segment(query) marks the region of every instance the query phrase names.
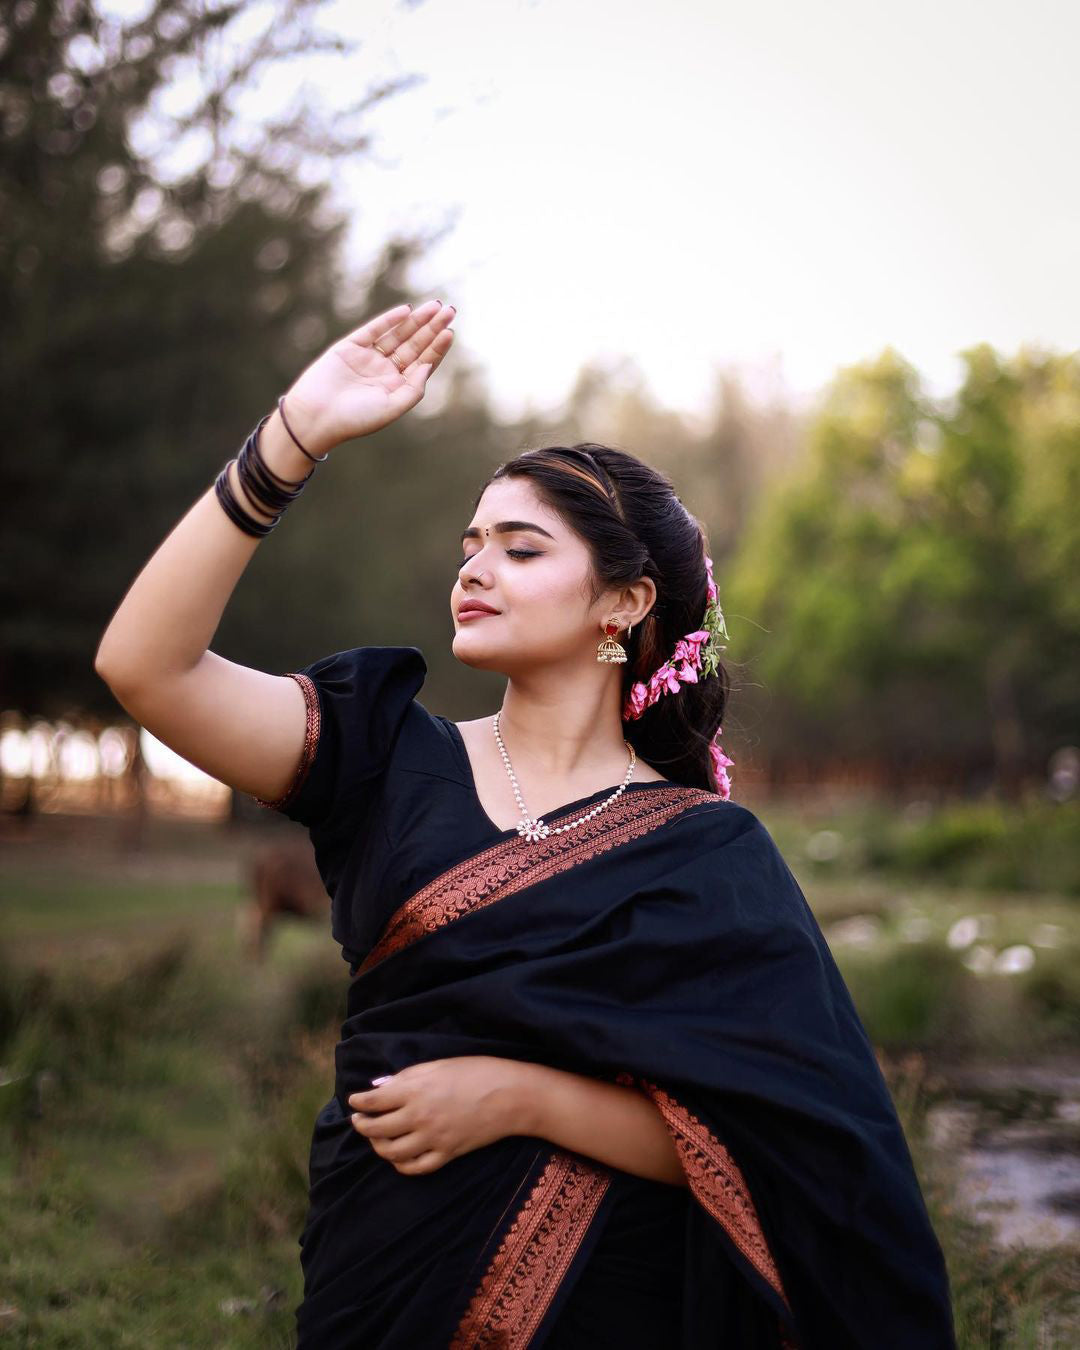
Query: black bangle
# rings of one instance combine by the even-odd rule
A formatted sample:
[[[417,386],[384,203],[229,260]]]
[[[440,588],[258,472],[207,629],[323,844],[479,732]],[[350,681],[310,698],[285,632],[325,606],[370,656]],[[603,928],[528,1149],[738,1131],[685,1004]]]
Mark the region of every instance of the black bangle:
[[[244,510],[236,500],[229,478],[229,467],[234,461],[230,459],[223,467],[215,481],[215,490],[217,498],[226,514],[239,529],[251,536],[262,538],[269,534],[277,525],[280,519],[280,513],[273,521],[265,522],[257,520]]]
[[[260,432],[272,414],[265,414],[250,432],[235,460],[228,460],[215,479],[215,494],[227,516],[243,533],[262,539],[276,527],[284,511],[302,492],[313,473],[314,468],[301,480],[288,480],[275,473],[263,458],[259,441]],[[246,511],[237,499],[229,475],[229,468],[235,461],[239,483],[249,501],[274,516],[270,521],[259,520]],[[278,409],[283,425],[299,449],[316,464],[329,459],[330,451],[320,457],[312,456],[297,439],[285,418],[283,394],[278,400]]]
[[[237,458],[238,478],[245,493],[253,503],[262,507],[270,513],[281,512],[297,498],[306,486],[315,469],[297,483],[282,479],[272,471],[263,459],[259,445],[259,433],[270,415],[268,413],[248,436]]]
[[[318,457],[312,455],[301,443],[292,430],[287,420],[284,409],[284,394],[278,397],[278,410],[283,424],[296,445],[307,457],[315,463],[324,462],[329,458],[330,452]]]
[[[253,452],[268,477],[282,487],[287,489],[301,486],[307,482],[314,473],[314,469],[310,470],[301,480],[288,480],[275,473],[267,464],[262,452],[260,438],[261,430],[270,419],[273,413],[268,413],[261,418],[249,438],[253,443]]]

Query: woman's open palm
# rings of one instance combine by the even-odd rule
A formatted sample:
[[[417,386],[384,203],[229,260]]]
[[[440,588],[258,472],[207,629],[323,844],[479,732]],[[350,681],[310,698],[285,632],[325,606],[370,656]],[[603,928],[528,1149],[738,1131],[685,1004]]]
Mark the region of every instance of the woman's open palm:
[[[369,434],[396,420],[420,401],[429,378],[451,347],[454,334],[448,326],[455,316],[455,308],[432,299],[411,310],[407,303],[387,310],[331,345],[298,378],[286,394],[286,407],[292,424],[302,423],[309,436],[303,443],[316,454],[349,439]]]

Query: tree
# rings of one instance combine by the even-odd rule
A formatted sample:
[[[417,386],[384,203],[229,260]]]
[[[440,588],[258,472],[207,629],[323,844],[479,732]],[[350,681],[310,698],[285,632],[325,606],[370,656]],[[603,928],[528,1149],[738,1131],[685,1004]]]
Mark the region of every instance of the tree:
[[[722,587],[735,650],[748,655],[772,700],[761,724],[765,749],[876,756],[900,767],[937,753],[990,769],[1001,793],[1015,794],[1023,771],[1042,764],[1080,712],[1076,656],[1080,633],[1076,601],[1065,582],[1080,557],[1080,539],[1071,506],[1080,469],[1080,364],[1075,356],[1020,354],[1010,362],[983,345],[963,353],[967,373],[954,399],[939,406],[925,396],[916,372],[888,348],[878,359],[841,372],[830,387],[811,431],[805,470],[766,502]],[[761,626],[743,638],[743,618]]]
[[[354,124],[378,103],[414,82],[414,76],[379,84],[349,109],[332,111],[332,123],[306,102],[259,125],[240,120],[234,108],[243,90],[301,53],[350,53],[350,44],[312,28],[321,0],[295,0],[275,5],[263,32],[232,43],[220,69],[211,58],[214,44],[251,6],[188,0],[156,0],[142,19],[125,24],[107,16],[93,0],[21,0],[0,15],[0,267],[4,491],[0,496],[0,704],[54,716],[74,707],[106,707],[110,696],[91,668],[97,642],[126,585],[178,516],[208,485],[256,418],[334,333],[359,323],[364,300],[342,277],[338,258],[344,218],[330,206],[327,180],[305,187],[302,169],[366,150],[369,140]],[[183,114],[164,112],[160,95],[177,89],[187,75],[197,94]],[[174,171],[167,151],[195,146],[195,162]],[[401,242],[397,257],[424,247],[420,238]]]

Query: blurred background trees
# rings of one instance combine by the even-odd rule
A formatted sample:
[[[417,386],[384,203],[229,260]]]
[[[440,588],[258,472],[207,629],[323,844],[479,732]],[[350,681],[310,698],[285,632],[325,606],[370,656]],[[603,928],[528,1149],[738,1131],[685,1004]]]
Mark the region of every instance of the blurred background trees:
[[[320,35],[313,25],[321,0],[279,5],[270,25],[220,63],[214,38],[249,6],[239,3],[210,8],[200,0],[162,0],[141,21],[121,25],[87,0],[48,0],[9,8],[0,22],[0,74],[5,112],[0,170],[0,257],[4,300],[0,320],[7,490],[1,495],[2,704],[53,713],[74,706],[113,706],[90,664],[103,626],[142,562],[213,477],[263,411],[335,334],[359,323],[371,307],[400,300],[407,258],[423,246],[421,239],[390,240],[366,285],[343,277],[338,253],[344,219],[328,205],[330,166],[342,156],[366,153],[363,116],[379,101],[401,93],[410,81],[385,82],[348,109],[325,112],[306,104],[260,126],[235,115],[239,96],[296,54],[348,49],[338,37]],[[260,559],[230,612],[224,643],[237,643],[249,660],[274,661],[289,635],[279,620],[294,601],[298,649],[323,640],[327,613],[345,614],[357,560],[325,530],[328,501],[321,482],[312,484],[307,524],[273,558]],[[199,73],[191,106],[178,116],[165,105],[181,60]],[[163,168],[164,152],[186,144],[188,166],[178,177]]]
[[[839,373],[810,412],[752,400],[735,372],[719,371],[710,415],[693,419],[658,405],[632,359],[584,368],[562,407],[523,423],[501,423],[489,408],[481,365],[459,341],[440,388],[415,413],[368,442],[340,448],[252,563],[226,613],[214,647],[234,659],[280,672],[355,643],[417,643],[430,660],[428,698],[471,716],[488,706],[500,680],[460,669],[449,652],[455,540],[490,469],[526,446],[588,438],[619,444],[670,472],[684,501],[707,524],[732,641],[728,653],[737,685],[726,741],[740,766],[778,782],[832,773],[885,787],[920,778],[966,789],[993,784],[1005,793],[1034,775],[1080,723],[1080,603],[1074,583],[1080,561],[1080,363],[1076,353],[967,351],[963,384],[948,401],[931,400],[915,371],[891,348]],[[138,569],[277,397],[331,339],[414,292],[409,272],[437,236],[421,222],[410,237],[387,239],[362,276],[342,263],[343,214],[330,197],[334,163],[372,153],[364,120],[383,99],[406,97],[415,77],[377,82],[345,110],[299,102],[285,114],[255,123],[240,101],[297,54],[350,49],[316,27],[321,0],[283,4],[267,27],[223,48],[220,35],[250,7],[164,0],[124,25],[91,0],[24,0],[0,16],[0,255],[4,492],[0,494],[0,706],[48,716],[116,713],[91,664],[100,635]],[[194,94],[182,114],[168,107],[180,71],[196,72]]]
[[[828,761],[860,755],[881,765],[896,782],[951,772],[956,788],[991,781],[1008,795],[1080,724],[1079,637],[1075,588],[1065,580],[1080,575],[1076,502],[1080,455],[1080,359],[1023,349],[1009,361],[982,344],[963,354],[966,374],[957,395],[940,406],[924,396],[917,373],[892,351],[837,375],[809,429],[800,473],[771,493],[747,530],[727,582],[733,642],[771,696],[757,729],[767,759],[796,745],[827,774]]]

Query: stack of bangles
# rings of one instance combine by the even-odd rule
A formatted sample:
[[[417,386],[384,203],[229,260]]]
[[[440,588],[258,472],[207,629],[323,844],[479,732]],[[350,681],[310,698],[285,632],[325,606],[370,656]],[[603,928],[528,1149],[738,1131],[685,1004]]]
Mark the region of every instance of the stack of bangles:
[[[240,505],[233,490],[229,476],[229,469],[234,460],[228,460],[215,479],[215,492],[224,511],[237,527],[249,535],[263,537],[276,527],[284,511],[301,493],[314,472],[314,468],[299,482],[285,480],[271,470],[262,456],[258,442],[259,434],[270,417],[272,413],[264,416],[248,436],[235,460],[240,484],[250,501],[274,516],[270,521],[258,520]],[[278,398],[277,406],[283,425],[298,448],[316,465],[329,459],[329,452],[319,457],[313,456],[300,442],[286,420],[283,395]]]

